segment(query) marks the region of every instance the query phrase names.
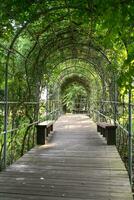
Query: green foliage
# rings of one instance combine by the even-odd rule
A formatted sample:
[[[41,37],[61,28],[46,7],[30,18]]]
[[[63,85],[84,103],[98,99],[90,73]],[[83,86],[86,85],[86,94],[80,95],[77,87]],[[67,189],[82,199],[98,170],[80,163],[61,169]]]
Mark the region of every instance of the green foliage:
[[[87,97],[87,94],[85,90],[82,86],[74,84],[73,83],[70,87],[66,88],[66,89],[62,95],[62,99],[63,105],[66,105],[67,111],[68,112],[72,112],[75,108],[76,107],[80,106],[76,104],[83,103],[81,102],[80,102],[82,97]]]

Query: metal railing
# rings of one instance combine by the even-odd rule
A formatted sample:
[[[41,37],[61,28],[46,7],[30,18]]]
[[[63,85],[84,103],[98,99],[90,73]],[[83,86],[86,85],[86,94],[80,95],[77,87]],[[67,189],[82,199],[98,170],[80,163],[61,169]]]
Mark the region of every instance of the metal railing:
[[[60,107],[50,112],[45,113],[39,116],[39,120],[36,121],[31,123],[26,122],[22,123],[15,128],[8,130],[7,129],[6,136],[7,134],[6,153],[6,159],[3,157],[5,156],[4,151],[4,139],[5,131],[1,132],[0,135],[0,171],[4,169],[5,167],[5,159],[6,161],[6,166],[10,165],[11,164],[19,158],[36,145],[36,125],[40,122],[47,120],[51,120],[56,121],[60,115],[61,113],[61,109]]]
[[[128,130],[127,130],[121,125],[117,122],[113,121],[115,120],[111,118],[96,110],[92,110],[91,112],[90,110],[90,117],[94,120],[92,121],[99,122],[106,122],[111,124],[115,124],[117,126],[116,133],[116,146],[121,158],[123,161],[125,165],[125,166],[129,173],[130,173],[129,170],[130,165],[129,167],[130,164],[131,164],[131,169],[133,163],[130,163],[129,158],[129,134]],[[133,153],[134,151],[134,145],[133,147]],[[133,174],[130,175],[133,176]]]

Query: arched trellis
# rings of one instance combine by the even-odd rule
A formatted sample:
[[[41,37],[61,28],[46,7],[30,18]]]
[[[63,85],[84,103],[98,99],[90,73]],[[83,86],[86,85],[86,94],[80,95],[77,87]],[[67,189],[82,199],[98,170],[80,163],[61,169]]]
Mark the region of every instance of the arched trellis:
[[[58,69],[58,66],[54,67],[53,70],[54,78],[52,74],[51,79],[51,81],[58,85],[57,86],[62,88],[62,85],[67,78],[68,80],[70,76],[79,77],[79,79],[82,79],[81,84],[82,85],[85,87],[88,92],[90,92],[90,85],[93,84],[92,81],[91,76],[95,81],[95,83],[97,91],[94,93],[99,94],[102,90],[101,81],[102,81],[100,77],[100,83],[99,82],[99,78],[96,73],[91,67],[91,70],[90,67],[89,62],[88,65],[89,65],[86,69],[83,65],[83,68],[80,64],[80,66],[77,66],[77,61],[78,63],[79,59],[76,59],[74,64],[69,63],[69,67],[66,67],[66,61],[63,62],[65,67],[59,71],[59,69],[57,75],[55,76],[56,71],[54,70]],[[81,82],[77,80],[76,83]],[[62,65],[62,63],[60,63],[59,66]],[[96,103],[97,102],[94,102],[94,106]],[[84,62],[83,60],[83,64],[84,66]],[[95,73],[96,74],[96,78],[95,75]],[[82,75],[81,76],[81,77],[78,76]],[[70,83],[69,81],[68,84]],[[85,86],[84,84],[85,81]],[[80,70],[82,71],[79,71]],[[70,79],[71,81],[71,78]],[[66,86],[66,83],[65,84]],[[100,88],[99,86],[100,85]],[[61,90],[62,92],[62,89]]]
[[[22,54],[21,57],[23,57],[23,58],[26,62],[27,60]],[[89,60],[88,56],[87,57]],[[8,61],[9,63],[9,58]],[[17,53],[18,53],[18,52],[17,51]],[[5,105],[6,105],[6,104],[5,103]],[[5,132],[6,132],[6,131],[5,130]],[[6,147],[5,146],[5,148],[6,148]],[[5,162],[6,162],[6,161],[5,160]]]
[[[91,87],[89,80],[88,79],[87,81],[85,76],[81,76],[81,77],[77,74],[74,73],[70,74],[70,76],[65,76],[63,80],[61,81],[60,85],[60,89],[61,93],[64,92],[65,89],[69,87],[72,83],[78,83],[78,84],[83,86],[88,93],[90,93]]]
[[[72,5],[68,2],[63,2],[62,6],[56,6],[56,3],[58,4],[58,2],[56,2],[55,5],[52,6],[54,7],[48,8],[50,7],[46,8],[46,13],[43,13],[42,10],[40,14],[40,12],[35,16],[32,15],[32,16],[29,21],[25,24],[25,28],[26,30],[27,26],[33,23],[37,20],[38,21],[42,16],[47,17],[45,16],[52,12],[54,12],[58,10],[63,10],[65,11],[67,7],[68,10],[66,12],[68,13],[65,15],[70,16],[70,14],[69,10],[79,10],[81,8],[77,5],[71,6]],[[42,31],[42,32],[38,34],[38,37],[43,33],[48,30],[47,29],[46,27],[46,29]],[[50,24],[46,26],[50,28],[53,22],[52,23],[48,23]],[[87,8],[85,7],[82,8],[85,9],[86,14],[87,12]],[[52,37],[51,40],[52,41],[53,41]],[[62,17],[61,22],[63,19]],[[60,19],[56,20],[59,21],[59,20]],[[69,21],[70,23],[70,20]],[[72,30],[71,31],[72,33]]]
[[[52,31],[54,24],[60,27],[59,29],[63,29],[62,28],[61,24],[57,23],[60,18],[61,18],[61,22],[66,23],[69,29],[69,27],[70,27],[70,31],[67,35],[72,34],[73,27],[68,25],[73,25],[70,17],[73,12],[78,12],[81,8],[81,4],[79,5],[73,4],[73,7],[70,2],[67,1],[63,2],[60,1],[61,5],[59,7],[59,1],[50,1],[53,3],[47,4],[44,10],[45,11],[39,9],[37,14],[33,14],[35,13],[33,11],[31,15],[29,15],[29,19],[28,21],[23,23],[23,27],[21,28],[13,39],[11,44],[9,48],[7,48],[7,52],[8,52],[7,58],[5,78],[6,81],[7,79],[8,73],[8,69],[10,58],[10,54],[11,56],[14,52],[20,55],[24,61],[26,70],[29,63],[32,65],[31,59],[30,56],[31,56],[33,52],[38,50],[38,55],[42,54],[37,60],[36,58],[36,63],[39,68],[40,64],[39,63],[42,58],[42,63],[45,64],[45,67],[50,64],[49,61],[50,58],[52,62],[52,58],[54,54],[55,58],[51,66],[53,66],[55,61],[59,62],[61,59],[65,59],[66,58],[62,58],[63,47],[65,43],[63,45],[60,50],[59,50],[58,43],[62,41],[62,38],[58,40],[57,34],[55,37],[50,36],[53,34],[54,36],[55,29],[53,30]],[[27,31],[30,35],[31,34],[34,41],[33,47],[27,52],[26,56],[25,56],[20,52],[18,52],[18,50],[14,48],[14,44],[18,41],[16,39],[20,36],[23,31]],[[46,18],[46,26],[45,31],[41,30],[42,34],[32,29],[33,24],[39,21],[42,17]],[[41,48],[45,46],[40,46],[40,37],[44,36],[44,35],[47,36],[47,34],[45,35],[44,32],[49,32],[49,37],[50,41],[46,40],[45,43],[47,44],[46,47],[50,46],[52,49],[52,51],[49,51],[45,57],[45,53],[43,49]],[[79,56],[72,55],[75,54],[75,49],[78,44],[74,42],[71,46],[70,37],[66,40],[69,40],[67,45],[69,50],[70,46],[72,51],[70,54],[77,58]],[[93,8],[89,2],[88,6],[83,6],[82,8],[89,17],[93,16],[92,15]],[[5,80],[5,101],[6,102],[8,98],[8,92],[7,83]],[[54,13],[58,15],[57,16],[58,16],[56,20],[51,20],[51,22],[49,22],[49,20],[50,16]],[[81,51],[85,53],[83,57],[88,58],[86,59],[91,59],[85,52],[85,48]],[[104,69],[104,70],[101,76],[102,78],[105,72],[106,76],[109,75],[105,70],[107,69],[105,68],[101,68]],[[57,40],[57,45],[55,41],[54,49],[52,46],[54,40]],[[59,15],[58,17],[59,11],[60,11],[64,11],[59,18]],[[58,51],[59,51],[60,57],[55,56]],[[6,116],[6,109],[7,104],[5,102],[5,116]],[[82,39],[87,41],[88,43],[87,37],[82,38]],[[77,30],[77,34],[73,36],[76,36],[80,34]],[[80,29],[81,24],[76,27]],[[92,35],[91,31],[87,36],[88,36]],[[112,76],[110,72],[110,74],[109,78],[110,80]],[[6,125],[7,121],[5,117],[5,125]],[[83,46],[83,44],[81,41],[81,46]],[[47,55],[48,57],[46,62],[46,59]],[[115,70],[114,74],[115,76],[116,72]],[[35,38],[34,36],[33,32],[34,34],[35,32]],[[77,49],[81,49],[79,48],[77,47]],[[52,54],[52,52],[56,53]],[[6,129],[5,127],[5,131],[6,133]],[[100,67],[100,65],[97,66]],[[103,64],[102,67],[104,67]],[[103,50],[103,45],[102,48]]]
[[[58,76],[51,77],[52,82],[53,82],[59,85],[60,88],[60,84],[61,86],[63,81],[64,83],[64,79],[65,79],[73,74],[77,74],[75,75],[80,76],[80,74],[82,79],[83,77],[83,82],[84,80],[86,85],[87,85],[87,88],[90,87],[90,84],[88,84],[92,82],[92,80],[90,80],[90,78],[91,76],[94,80],[95,78],[96,86],[98,85],[99,87],[99,79],[97,79],[97,76],[96,78],[94,73],[90,71],[91,70],[87,68],[87,69],[81,66],[78,69],[77,65],[75,66],[70,66],[63,69],[56,75]],[[88,74],[89,76],[86,75]],[[101,78],[100,81],[101,83]],[[82,71],[79,71],[80,70]],[[87,81],[87,84],[86,83]]]
[[[75,73],[69,73],[71,74],[66,74],[66,75],[62,77],[61,81],[59,82],[60,86],[60,94],[63,100],[66,94],[67,94],[66,90],[72,87],[74,87],[74,85],[78,87],[79,86],[83,87],[83,92],[85,91],[86,95],[85,97],[80,92],[79,95],[81,95],[86,98],[86,101],[81,100],[80,96],[78,97],[80,98],[76,97],[79,99],[77,99],[79,103],[72,106],[75,108],[76,105],[80,108],[82,106],[86,107],[87,110],[89,106],[89,103],[88,103],[91,90],[91,83],[84,74],[80,74],[82,75]],[[63,105],[65,105],[64,102]],[[74,110],[76,109],[72,109]],[[63,107],[64,109],[64,106]]]
[[[95,70],[91,69],[89,63],[87,64],[83,61],[81,61],[83,64],[83,66],[79,64],[78,66],[79,59],[77,59],[71,60],[67,60],[62,63],[62,62],[57,65],[53,67],[53,71],[51,73],[51,82],[57,84],[58,87],[61,87],[62,83],[63,82],[64,82],[66,78],[68,78],[73,75],[77,76],[81,79],[83,79],[83,84],[85,80],[86,89],[89,91],[90,85],[92,82],[92,80],[93,78],[95,81],[96,88],[100,86],[101,88],[101,78],[96,74]],[[63,65],[63,63],[65,67],[60,69],[60,65]],[[69,66],[66,66],[66,62],[67,62],[70,61],[69,64]],[[103,89],[98,89],[98,91],[101,91]],[[57,73],[56,74],[56,69],[59,72]],[[73,64],[72,62],[71,64],[72,60],[74,61]],[[87,66],[84,66],[85,63]],[[81,74],[81,78],[79,77]],[[91,80],[91,76],[92,78]],[[100,80],[100,84],[99,82]]]
[[[89,57],[89,59],[93,59],[94,57],[94,61],[92,62],[96,62],[96,61],[95,54],[93,58],[92,58],[90,54],[89,56],[88,53],[90,53],[87,51],[91,50],[91,49],[96,51],[94,48],[87,45],[83,43],[84,44],[80,43],[73,43],[73,45],[75,45],[78,50],[82,51],[80,52],[85,52],[86,55],[87,53],[87,57]],[[44,52],[45,51],[44,49],[42,53],[42,49],[39,49],[39,54],[41,57],[41,54],[43,54],[42,56],[44,61],[45,59],[45,63],[43,64],[47,63],[47,60],[49,60],[49,56],[51,56],[50,59],[52,56],[52,52],[49,52],[51,53],[45,55]],[[54,55],[55,53],[55,52],[59,50],[64,51],[62,50],[66,47],[68,49],[70,48],[72,44],[68,44],[71,42],[69,40],[66,45],[63,43],[62,46],[60,46],[53,50]],[[27,63],[28,57],[33,49],[34,49],[35,45],[30,52],[29,52],[27,57],[26,58],[24,57]],[[84,47],[84,46],[87,48],[86,50]],[[100,53],[99,51],[98,53]],[[76,56],[77,58],[77,55]],[[26,63],[25,64],[26,66]]]
[[[51,36],[50,40],[53,41],[53,38]],[[48,30],[46,29],[45,29],[44,32]],[[41,37],[39,35],[36,37]],[[49,24],[48,27],[51,27]],[[25,27],[27,27],[26,24]],[[16,37],[15,37],[16,39],[18,38]],[[57,40],[57,35],[56,38]],[[35,39],[37,40],[37,38]],[[59,9],[60,9],[60,8],[59,7]],[[51,10],[51,9],[50,8],[50,10]],[[27,24],[28,24],[28,23],[27,22]],[[68,26],[68,28],[69,28],[69,27]],[[38,41],[36,41],[36,42],[37,42]],[[104,56],[104,53],[103,54]],[[29,54],[28,53],[28,55],[29,55]],[[106,56],[105,55],[105,57],[106,57]]]
[[[54,81],[57,80],[59,81],[61,78],[62,77],[64,76],[64,72],[65,74],[68,70],[68,73],[72,73],[74,70],[74,72],[79,74],[79,71],[77,72],[78,69],[81,70],[83,70],[82,75],[83,74],[85,74],[83,72],[87,72],[93,77],[97,80],[97,79],[94,74],[95,73],[91,72],[91,70],[86,68],[82,66],[81,66],[78,68],[77,63],[76,66],[70,66],[63,69],[61,69],[60,73],[56,74],[58,75],[54,77]],[[81,74],[81,71],[80,72]]]
[[[59,69],[60,63],[62,66],[62,62],[66,65],[65,63],[69,60],[77,61],[76,62],[75,65],[73,62],[73,64],[69,63],[71,64],[69,64],[70,66],[71,71],[69,73],[71,74],[73,70],[72,70],[73,68],[77,73],[81,73],[79,71],[77,72],[77,70],[78,69],[83,67],[80,66],[77,68],[76,69],[76,71],[73,67],[73,65],[74,64],[74,66],[76,65],[77,66],[77,62],[80,61],[84,64],[83,65],[85,64],[83,63],[87,63],[89,66],[89,68],[87,68],[86,72],[84,66],[83,68],[83,71],[85,71],[86,76],[91,73],[91,70],[93,74],[94,73],[98,75],[95,71],[93,67],[90,66],[95,64],[94,63],[90,63],[90,59],[89,61],[89,63],[87,59],[77,58],[71,58],[71,56],[68,60],[67,57],[65,61],[63,60],[61,63],[60,60],[58,64],[56,63],[50,72],[55,74],[57,69],[58,69],[58,73],[57,76],[55,76],[54,80],[52,75],[51,78],[53,81],[54,82],[57,80],[61,79],[62,78],[57,79],[58,76],[60,77],[60,73],[61,73],[62,73],[62,69],[64,73],[67,69],[66,70],[66,66],[63,70],[62,67],[60,72],[59,73]],[[100,76],[100,81],[102,82],[103,87],[107,88],[104,86],[108,84],[104,83],[104,79],[103,78],[102,80]],[[98,80],[97,82],[97,77],[96,80],[96,85],[100,86],[99,85],[98,83],[97,85]],[[102,95],[103,96],[104,94],[104,89]],[[89,79],[90,79],[90,77],[86,77]],[[57,81],[58,83],[61,81]],[[98,77],[99,79],[99,76]]]
[[[27,60],[26,58],[25,65],[27,61]],[[89,61],[90,63],[90,59],[89,57]],[[40,50],[39,53],[41,53]],[[62,46],[62,48],[63,48],[63,47]],[[69,48],[69,47],[68,46],[68,48]],[[78,47],[78,49],[79,49],[79,48]],[[51,55],[51,54],[50,53],[50,55]],[[88,55],[87,56],[88,58]],[[44,59],[45,59],[45,58],[44,57]],[[93,62],[94,62],[94,61],[93,60]]]
[[[95,72],[93,73],[96,73],[101,80],[103,85],[104,85],[105,88],[108,84],[107,82],[105,83],[104,75],[100,76],[100,74],[95,71],[94,67],[91,66],[94,66],[94,63],[91,62],[90,59],[86,58],[82,57],[84,58],[81,57],[75,58],[69,56],[69,58],[66,57],[65,61],[64,58],[61,59],[64,59],[60,62],[60,60],[56,63],[54,65],[52,69],[52,72],[50,69],[50,73],[54,73],[55,71],[58,67],[58,65],[59,67],[61,62],[62,63],[66,62],[65,63],[69,60],[75,61],[74,60],[83,62],[83,66],[85,62],[86,63],[89,65],[89,69],[93,71]]]
[[[13,45],[17,39],[20,34],[21,34],[23,30],[27,29],[28,33],[29,32],[29,28],[28,26],[32,24],[34,22],[33,20],[31,21],[30,21],[24,24],[24,27],[17,33],[12,42],[12,45],[10,46],[14,46]],[[47,26],[41,33],[37,34],[36,43],[35,43],[33,48],[31,49],[26,58],[25,65],[26,65],[28,58],[32,51],[35,47],[38,42],[37,41],[40,36],[50,28],[53,23],[52,21],[51,24],[47,25]],[[69,9],[73,9],[77,9],[77,7],[73,7],[71,8],[70,6],[68,7],[68,4],[67,6],[65,2],[65,7],[63,6],[54,8],[49,10],[47,13],[52,11],[52,12],[56,10],[63,9],[67,8],[66,7]],[[59,32],[55,34],[56,39],[62,34],[63,36],[63,32],[65,35],[67,32],[63,30],[63,31],[59,33]],[[39,20],[40,13],[39,15],[38,13],[37,18],[33,17],[34,21],[35,20]],[[53,41],[54,40],[53,38],[55,37],[49,37],[51,38],[47,40],[49,41]],[[63,19],[65,17],[61,18],[61,22]],[[41,54],[41,51],[39,51],[39,54]],[[47,43],[50,45],[50,42]],[[59,20],[60,19],[56,20],[59,21]],[[69,35],[70,33],[70,32],[68,33]],[[57,40],[58,42],[60,41],[58,40]],[[72,34],[72,29],[71,31]],[[103,55],[104,57],[104,52]],[[76,45],[75,43],[74,45]],[[42,17],[42,14],[41,15]],[[88,34],[87,35],[88,37]]]

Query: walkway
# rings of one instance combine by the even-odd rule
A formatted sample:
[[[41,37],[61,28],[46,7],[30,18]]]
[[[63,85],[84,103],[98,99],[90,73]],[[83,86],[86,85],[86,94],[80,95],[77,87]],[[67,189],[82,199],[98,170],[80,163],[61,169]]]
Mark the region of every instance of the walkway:
[[[34,148],[6,170],[0,174],[0,200],[132,200],[132,196],[130,191],[130,187],[126,170],[114,146],[107,146],[105,141],[96,131],[96,125],[84,115],[67,115],[62,117],[56,122],[55,127],[56,132],[54,134],[47,145]]]

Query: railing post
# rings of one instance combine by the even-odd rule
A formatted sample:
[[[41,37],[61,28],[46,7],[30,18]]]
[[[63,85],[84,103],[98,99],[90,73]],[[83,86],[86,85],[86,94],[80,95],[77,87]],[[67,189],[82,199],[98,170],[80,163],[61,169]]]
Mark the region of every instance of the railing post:
[[[114,123],[116,126],[117,114],[117,106],[118,96],[117,91],[118,93],[117,88],[117,82],[116,73],[114,73]]]
[[[4,168],[6,168],[7,158],[7,131],[8,117],[8,63],[7,61],[5,68],[5,87],[4,96],[5,104],[4,119],[4,147],[3,156],[4,164]]]
[[[128,93],[129,99],[128,109],[129,113],[129,126],[128,133],[129,131],[128,138],[129,138],[128,143],[128,159],[129,173],[130,183],[132,186],[132,113],[131,98],[131,94],[132,96],[131,91],[131,87],[129,90],[129,95]]]
[[[48,84],[46,87],[46,119],[44,120],[48,120],[49,110],[49,103],[48,90]]]

